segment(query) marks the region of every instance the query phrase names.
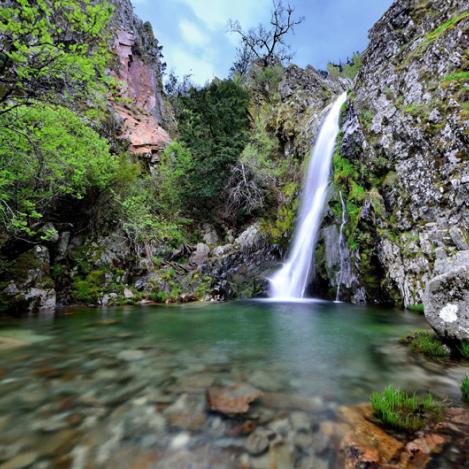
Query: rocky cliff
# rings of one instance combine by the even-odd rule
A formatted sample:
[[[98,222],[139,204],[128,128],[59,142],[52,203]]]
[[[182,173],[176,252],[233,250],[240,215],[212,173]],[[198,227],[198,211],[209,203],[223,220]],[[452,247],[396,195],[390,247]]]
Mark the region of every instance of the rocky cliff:
[[[164,98],[162,78],[163,66],[161,55],[161,47],[155,37],[150,23],[141,21],[134,13],[130,0],[114,0],[116,9],[113,23],[114,33],[114,42],[113,47],[116,54],[114,73],[119,82],[120,88],[120,98],[113,101],[113,108],[122,121],[120,137],[130,144],[129,149],[131,153],[148,158],[150,164],[154,164],[158,159],[159,153],[171,141],[166,129],[172,126],[173,117],[170,109]]]
[[[426,1],[398,0],[370,31],[370,44],[363,56],[363,64],[350,91],[348,106],[343,115],[343,130],[335,157],[334,188],[325,222],[319,256],[322,261],[319,277],[326,281],[329,289],[335,289],[341,255],[345,258],[348,274],[343,280],[343,298],[358,301],[390,301],[408,306],[423,303],[427,286],[435,275],[441,274],[442,265],[451,266],[453,256],[464,256],[468,249],[469,196],[468,137],[468,35],[469,16],[466,1],[450,0]],[[347,217],[345,245],[341,251],[336,249],[338,228],[342,211],[339,195],[343,196]]]

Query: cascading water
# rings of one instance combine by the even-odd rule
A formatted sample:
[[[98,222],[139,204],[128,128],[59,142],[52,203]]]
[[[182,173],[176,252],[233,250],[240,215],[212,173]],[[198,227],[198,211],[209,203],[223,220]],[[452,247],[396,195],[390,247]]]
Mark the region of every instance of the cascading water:
[[[341,108],[348,96],[344,92],[333,104],[325,117],[314,147],[305,180],[298,220],[292,248],[288,258],[281,268],[270,280],[270,297],[281,300],[291,300],[300,299],[304,297],[314,260],[313,256],[326,200],[332,158],[339,129],[339,120]]]

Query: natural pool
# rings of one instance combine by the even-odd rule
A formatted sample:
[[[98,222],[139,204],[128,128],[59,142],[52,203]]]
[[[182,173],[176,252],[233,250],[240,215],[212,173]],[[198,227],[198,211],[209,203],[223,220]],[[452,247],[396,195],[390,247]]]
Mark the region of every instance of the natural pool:
[[[411,354],[397,339],[418,328],[426,327],[423,316],[394,310],[320,302],[281,305],[262,301],[206,305],[126,307],[100,310],[83,308],[70,309],[52,318],[0,319],[0,461],[18,461],[25,464],[6,467],[71,467],[75,469],[98,467],[271,467],[273,457],[278,467],[332,467],[336,456],[320,422],[334,421],[338,407],[367,401],[371,392],[392,383],[408,390],[428,391],[454,402],[460,403],[459,382],[468,370],[460,366],[436,364]],[[207,390],[212,387],[224,387],[238,384],[249,385],[264,393],[243,417],[230,418],[208,410]],[[276,440],[274,455],[267,459],[263,437],[247,439],[249,433],[256,427],[264,429],[269,441]]]

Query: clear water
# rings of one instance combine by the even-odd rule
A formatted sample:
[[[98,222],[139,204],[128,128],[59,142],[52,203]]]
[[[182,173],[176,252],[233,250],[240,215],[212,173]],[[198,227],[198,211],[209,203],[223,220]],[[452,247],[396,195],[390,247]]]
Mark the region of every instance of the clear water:
[[[64,315],[48,319],[0,319],[0,461],[19,455],[32,454],[37,467],[53,467],[63,460],[76,469],[92,461],[95,467],[148,467],[135,463],[144,459],[159,467],[189,467],[184,461],[200,461],[200,467],[238,467],[245,454],[246,436],[238,431],[244,420],[226,418],[208,411],[205,397],[208,386],[250,383],[263,391],[271,399],[255,404],[246,418],[266,426],[289,417],[299,399],[313,404],[308,415],[317,423],[314,438],[318,438],[317,421],[333,419],[337,406],[367,401],[371,392],[393,383],[410,390],[429,391],[459,401],[458,382],[468,369],[430,363],[410,354],[397,340],[412,330],[425,326],[422,316],[393,310],[320,302],[280,304],[269,302],[247,302],[213,305],[128,307],[104,310],[76,308]],[[17,348],[7,348],[1,336],[30,344]]]
[[[274,274],[270,281],[270,296],[275,298],[284,299],[303,298],[309,281],[314,259],[314,250],[317,240],[326,201],[333,154],[339,129],[339,120],[341,108],[347,98],[347,94],[343,93],[334,102],[327,113],[322,124],[316,141],[313,148],[304,183],[301,199],[301,204],[291,250],[286,261],[280,270]]]

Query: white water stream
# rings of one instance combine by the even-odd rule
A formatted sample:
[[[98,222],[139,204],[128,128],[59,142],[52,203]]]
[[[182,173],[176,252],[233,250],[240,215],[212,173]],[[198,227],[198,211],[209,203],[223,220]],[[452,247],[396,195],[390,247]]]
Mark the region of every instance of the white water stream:
[[[276,272],[270,280],[270,296],[278,300],[291,301],[304,298],[314,263],[314,251],[322,219],[327,196],[327,191],[333,154],[339,129],[339,119],[342,106],[346,100],[347,94],[343,93],[332,105],[323,122],[313,150],[306,175],[299,214],[292,247],[288,257],[280,270]]]

